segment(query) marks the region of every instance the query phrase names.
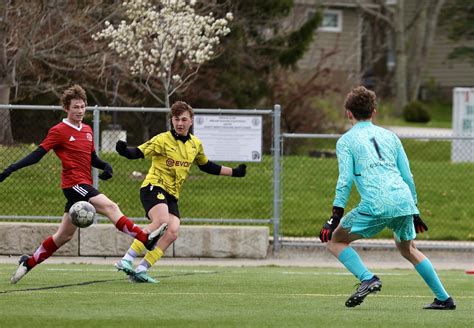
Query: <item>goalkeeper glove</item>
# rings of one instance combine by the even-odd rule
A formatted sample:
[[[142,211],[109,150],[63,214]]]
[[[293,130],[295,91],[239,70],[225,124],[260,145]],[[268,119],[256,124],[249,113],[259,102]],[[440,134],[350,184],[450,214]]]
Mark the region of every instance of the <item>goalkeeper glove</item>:
[[[413,220],[416,233],[422,233],[426,231],[428,231],[428,227],[421,218],[418,214],[414,214],[416,215],[413,215]]]
[[[334,206],[333,205],[332,214],[332,215],[329,220],[325,223],[320,231],[319,236],[319,237],[322,243],[327,242],[331,240],[333,231],[336,229],[344,213],[344,209],[340,207]]]

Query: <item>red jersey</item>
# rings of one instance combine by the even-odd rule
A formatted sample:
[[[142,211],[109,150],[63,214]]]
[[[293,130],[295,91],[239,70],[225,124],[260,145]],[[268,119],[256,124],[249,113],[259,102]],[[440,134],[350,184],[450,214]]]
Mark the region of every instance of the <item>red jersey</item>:
[[[45,138],[40,145],[47,151],[53,149],[56,154],[62,162],[61,188],[69,188],[77,184],[87,184],[92,185],[91,166],[91,154],[95,150],[92,130],[90,126],[82,123],[80,127],[75,126],[64,119],[62,122],[52,127]]]

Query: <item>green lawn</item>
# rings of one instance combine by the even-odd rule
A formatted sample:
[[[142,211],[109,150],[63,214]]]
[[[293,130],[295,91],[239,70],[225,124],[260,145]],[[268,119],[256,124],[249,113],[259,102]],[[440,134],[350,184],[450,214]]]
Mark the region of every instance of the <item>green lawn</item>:
[[[455,311],[429,311],[420,309],[433,300],[432,294],[414,270],[376,270],[383,283],[382,291],[375,295],[369,295],[362,305],[349,309],[344,306],[345,299],[354,291],[353,285],[357,280],[340,269],[278,267],[172,267],[154,268],[149,272],[160,279],[160,284],[130,284],[122,274],[114,270],[111,266],[75,264],[52,265],[45,263],[32,271],[16,285],[9,284],[9,277],[15,265],[0,264],[0,326],[5,327],[115,327],[345,327],[457,327],[471,327],[474,308],[474,276],[458,271],[439,270],[440,277],[458,305]]]
[[[387,104],[385,103],[379,104],[379,108],[375,120],[376,124],[384,125],[399,126],[425,127],[438,128],[452,128],[452,104],[448,103],[430,102],[424,102],[431,117],[431,120],[427,123],[419,123],[407,122],[401,117],[397,117],[393,115],[394,110],[392,104]]]

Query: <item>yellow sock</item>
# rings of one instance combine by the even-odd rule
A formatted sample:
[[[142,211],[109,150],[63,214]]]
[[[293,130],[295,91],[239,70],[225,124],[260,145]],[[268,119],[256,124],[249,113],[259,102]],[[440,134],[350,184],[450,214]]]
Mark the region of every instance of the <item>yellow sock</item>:
[[[130,247],[137,255],[141,255],[145,250],[145,245],[141,242],[139,240],[135,239]]]
[[[163,250],[159,247],[156,247],[154,250],[150,251],[147,252],[144,258],[144,259],[150,266],[150,267],[154,265],[163,255],[164,254]]]

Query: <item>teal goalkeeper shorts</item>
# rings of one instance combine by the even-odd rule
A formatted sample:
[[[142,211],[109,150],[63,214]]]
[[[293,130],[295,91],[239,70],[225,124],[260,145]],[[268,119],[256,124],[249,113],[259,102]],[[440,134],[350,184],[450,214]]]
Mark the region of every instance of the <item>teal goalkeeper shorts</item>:
[[[358,234],[365,238],[369,238],[375,235],[387,227],[392,230],[397,241],[404,241],[413,240],[416,238],[416,234],[413,221],[413,215],[390,218],[381,218],[359,213],[357,209],[353,209],[343,217],[340,224],[346,230],[350,231],[350,233]]]

